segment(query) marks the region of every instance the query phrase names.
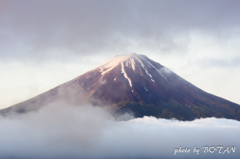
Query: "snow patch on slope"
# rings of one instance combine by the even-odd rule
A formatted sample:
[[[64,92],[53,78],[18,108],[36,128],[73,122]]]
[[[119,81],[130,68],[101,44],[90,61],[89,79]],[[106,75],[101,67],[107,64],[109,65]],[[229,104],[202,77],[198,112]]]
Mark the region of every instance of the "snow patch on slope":
[[[130,87],[132,87],[132,81],[131,80],[127,75],[126,71],[125,71],[123,62],[121,62],[121,73],[123,73],[125,78],[128,80]]]
[[[143,63],[139,58],[136,58],[139,62],[140,63],[142,68],[144,69],[146,74],[150,77],[151,81],[153,81],[155,84],[155,80],[151,77],[153,76],[148,72]],[[156,69],[152,64],[148,62],[148,61],[141,57],[141,60],[142,58],[145,62],[146,61],[146,62],[148,65],[148,67],[151,67]],[[142,74],[141,75],[142,77]]]
[[[118,55],[104,62],[104,63],[97,67],[99,69],[100,69],[101,74],[103,75],[107,73],[117,66],[119,64],[122,62],[126,61],[126,67],[130,67],[130,65],[135,73],[135,61],[134,59],[139,55],[132,53],[134,54],[124,55]]]
[[[105,79],[101,78],[97,81],[99,81],[99,84],[105,84],[107,81]]]
[[[157,71],[169,84],[170,86],[171,84],[161,71],[162,70],[157,69]]]
[[[130,60],[131,64],[131,66],[134,72],[135,72],[135,61],[132,57]]]
[[[147,70],[142,62],[139,58],[136,58],[140,64],[143,69],[144,69],[146,74],[151,78],[152,78],[152,76]]]
[[[102,68],[101,73],[102,71],[101,75],[103,75],[107,73],[112,70],[115,66],[111,66],[113,67],[106,69],[104,72]]]
[[[166,77],[162,72],[163,71],[167,73],[171,73],[171,70],[167,69],[169,68],[164,67],[159,70],[160,69],[158,69],[154,66],[147,60],[143,58],[140,59],[142,59],[147,63],[149,67],[154,68],[166,81],[171,85],[167,78]]]
[[[143,88],[147,91],[149,90],[145,87]]]
[[[127,55],[118,55],[104,62],[104,63],[99,66],[98,66],[94,69],[92,70],[99,69],[102,75],[106,74],[107,73],[117,66],[120,62],[126,61],[128,59],[133,55],[131,54]],[[87,72],[93,71],[91,70]]]

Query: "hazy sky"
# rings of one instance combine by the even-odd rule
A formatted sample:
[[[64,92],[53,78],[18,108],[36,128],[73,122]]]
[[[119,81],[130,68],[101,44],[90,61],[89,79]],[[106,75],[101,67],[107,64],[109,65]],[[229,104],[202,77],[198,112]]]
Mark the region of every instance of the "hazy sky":
[[[240,0],[94,0],[83,1],[79,0],[41,0],[37,1],[27,0],[0,0],[0,105],[0,109],[30,98],[72,79],[95,67],[110,58],[118,54],[128,54],[133,52],[143,54],[165,66],[198,87],[208,92],[240,104],[240,34]]]

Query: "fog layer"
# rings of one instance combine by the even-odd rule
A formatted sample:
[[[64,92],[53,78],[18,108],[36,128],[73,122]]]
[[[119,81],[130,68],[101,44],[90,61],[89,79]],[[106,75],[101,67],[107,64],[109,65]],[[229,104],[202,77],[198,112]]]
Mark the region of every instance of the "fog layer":
[[[92,158],[182,158],[180,157],[189,158],[203,158],[207,157],[228,158],[237,158],[240,154],[238,149],[240,141],[240,122],[234,120],[209,118],[183,122],[183,121],[161,119],[157,119],[153,117],[148,117],[133,119],[126,121],[116,121],[105,109],[98,107],[94,107],[90,105],[80,106],[72,106],[61,103],[55,103],[37,112],[33,112],[18,116],[0,117],[0,158]],[[230,155],[226,152],[220,154],[217,150],[213,153],[204,153],[204,146],[213,147],[222,146],[223,150],[228,147],[236,147],[235,154],[231,151]],[[191,148],[190,153],[177,153],[174,155],[175,149],[180,148]],[[198,155],[192,152],[195,146],[200,149]],[[129,118],[132,116],[124,114]]]

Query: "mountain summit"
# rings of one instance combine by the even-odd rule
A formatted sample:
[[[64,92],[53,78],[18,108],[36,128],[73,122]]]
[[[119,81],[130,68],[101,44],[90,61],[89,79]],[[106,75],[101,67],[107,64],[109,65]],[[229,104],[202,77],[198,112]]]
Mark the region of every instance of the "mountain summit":
[[[82,75],[49,91],[31,99],[0,111],[0,113],[5,114],[9,112],[14,112],[23,113],[32,110],[36,110],[50,103],[66,97],[73,99],[76,103],[80,103],[82,92],[88,101],[95,105],[108,107],[112,109],[115,115],[127,112],[133,113],[134,117],[153,116],[160,118],[175,118],[181,120],[194,120],[195,118],[208,117],[222,117],[240,120],[240,106],[227,100],[221,98],[207,93],[188,82],[167,68],[143,55],[133,53],[128,55],[120,55],[113,57],[94,69],[89,71]]]

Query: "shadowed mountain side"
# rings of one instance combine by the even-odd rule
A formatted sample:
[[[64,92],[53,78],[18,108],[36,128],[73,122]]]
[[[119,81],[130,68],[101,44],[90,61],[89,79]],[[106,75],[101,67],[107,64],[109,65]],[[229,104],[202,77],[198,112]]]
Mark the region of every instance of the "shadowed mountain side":
[[[115,115],[127,112],[132,113],[135,117],[152,116],[160,118],[175,118],[181,120],[193,120],[196,118],[215,117],[220,118],[226,118],[240,120],[240,106],[229,101],[207,93],[191,84],[167,68],[155,62],[144,55],[134,54],[116,56],[108,60],[98,67],[72,80],[53,89],[34,98],[11,107],[4,109],[0,111],[3,115],[10,111],[21,112],[25,112],[31,110],[38,109],[46,104],[57,100],[69,98],[77,104],[80,104],[82,99],[95,105],[107,107],[111,108]],[[84,94],[84,98],[80,97]]]

